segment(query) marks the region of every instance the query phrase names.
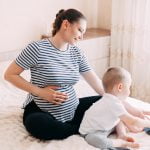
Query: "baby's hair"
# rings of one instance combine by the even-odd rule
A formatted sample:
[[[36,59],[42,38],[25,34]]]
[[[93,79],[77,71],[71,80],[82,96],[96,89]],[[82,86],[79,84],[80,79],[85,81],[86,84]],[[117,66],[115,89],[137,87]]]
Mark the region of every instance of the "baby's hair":
[[[66,9],[68,10],[61,9],[56,15],[55,21],[54,21],[53,25],[52,36],[54,36],[59,30],[63,21],[63,20],[67,20],[71,23],[73,23],[79,21],[79,19],[84,19],[86,20],[85,16],[80,12],[78,10],[74,9]]]
[[[118,84],[124,82],[128,82],[131,78],[130,73],[126,70],[124,68],[118,67],[110,67],[104,74],[102,80],[103,85],[105,92],[112,91],[113,87]]]

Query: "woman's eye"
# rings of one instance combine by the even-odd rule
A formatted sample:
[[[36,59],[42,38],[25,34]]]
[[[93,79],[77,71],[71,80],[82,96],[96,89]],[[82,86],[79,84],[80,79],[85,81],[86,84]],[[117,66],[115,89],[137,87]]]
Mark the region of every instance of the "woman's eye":
[[[81,32],[82,34],[82,30],[81,29],[77,29]]]

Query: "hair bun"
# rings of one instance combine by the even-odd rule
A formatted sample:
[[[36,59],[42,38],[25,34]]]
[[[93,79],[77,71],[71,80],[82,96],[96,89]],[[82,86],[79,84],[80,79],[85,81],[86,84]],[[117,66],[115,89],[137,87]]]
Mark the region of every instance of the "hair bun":
[[[65,11],[66,10],[63,9],[59,10],[60,11],[56,14],[56,18],[57,17]]]

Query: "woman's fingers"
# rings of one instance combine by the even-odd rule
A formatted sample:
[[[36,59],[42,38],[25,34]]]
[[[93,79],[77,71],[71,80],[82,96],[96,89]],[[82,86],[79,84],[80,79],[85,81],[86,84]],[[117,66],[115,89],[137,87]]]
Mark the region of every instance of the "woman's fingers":
[[[56,99],[57,98],[67,99],[68,98],[67,94],[59,92],[56,92],[55,95]]]
[[[58,101],[54,101],[53,99],[52,103],[56,105],[59,105],[63,102]]]
[[[46,88],[50,88],[51,89],[56,90],[60,87],[59,86],[51,85],[46,87]]]
[[[68,99],[68,95],[65,93],[58,91],[56,90],[60,87],[56,86],[48,86],[43,89],[45,91],[45,95],[43,91],[42,95],[43,93],[43,98],[44,98],[50,102],[54,104],[58,105],[62,103]]]
[[[57,98],[53,99],[52,103],[60,105],[58,104],[60,104],[64,102],[66,100],[64,99],[60,98]]]
[[[64,102],[65,101],[67,100],[65,99],[69,99],[68,98],[67,94],[63,93],[64,92],[55,91],[53,95],[53,98],[51,102],[54,104],[58,105]]]
[[[53,100],[54,103],[56,104],[60,104],[64,102],[65,100],[66,102],[67,96],[60,95],[56,95],[54,99]]]
[[[55,92],[55,93],[58,97],[59,95],[62,96],[67,97],[67,94],[62,92],[56,91],[55,90],[56,90],[60,87],[56,86],[48,86],[45,88],[49,88],[50,90],[54,90]]]

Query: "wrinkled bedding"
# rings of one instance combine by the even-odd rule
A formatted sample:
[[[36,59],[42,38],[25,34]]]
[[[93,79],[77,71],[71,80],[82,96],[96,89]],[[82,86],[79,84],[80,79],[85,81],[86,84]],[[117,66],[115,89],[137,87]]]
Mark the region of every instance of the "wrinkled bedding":
[[[89,145],[88,145],[84,139],[78,135],[75,135],[71,136],[64,140],[53,140],[44,142],[37,139],[36,139],[28,134],[24,127],[22,123],[22,119],[23,111],[21,108],[23,103],[26,96],[26,93],[16,88],[5,81],[4,80],[2,76],[4,71],[6,67],[11,62],[7,61],[9,62],[1,62],[0,65],[0,150],[99,150]],[[92,95],[96,95],[96,94],[82,78],[81,80],[75,87],[78,97],[88,96]],[[128,133],[132,136],[140,143],[140,150],[150,150],[150,136],[142,132],[137,134],[132,133]],[[141,108],[150,109],[150,104],[141,101],[133,98],[128,98],[128,101],[136,106]],[[25,76],[29,81],[29,72],[27,71],[22,75]],[[111,138],[115,138],[115,135],[112,135]]]

